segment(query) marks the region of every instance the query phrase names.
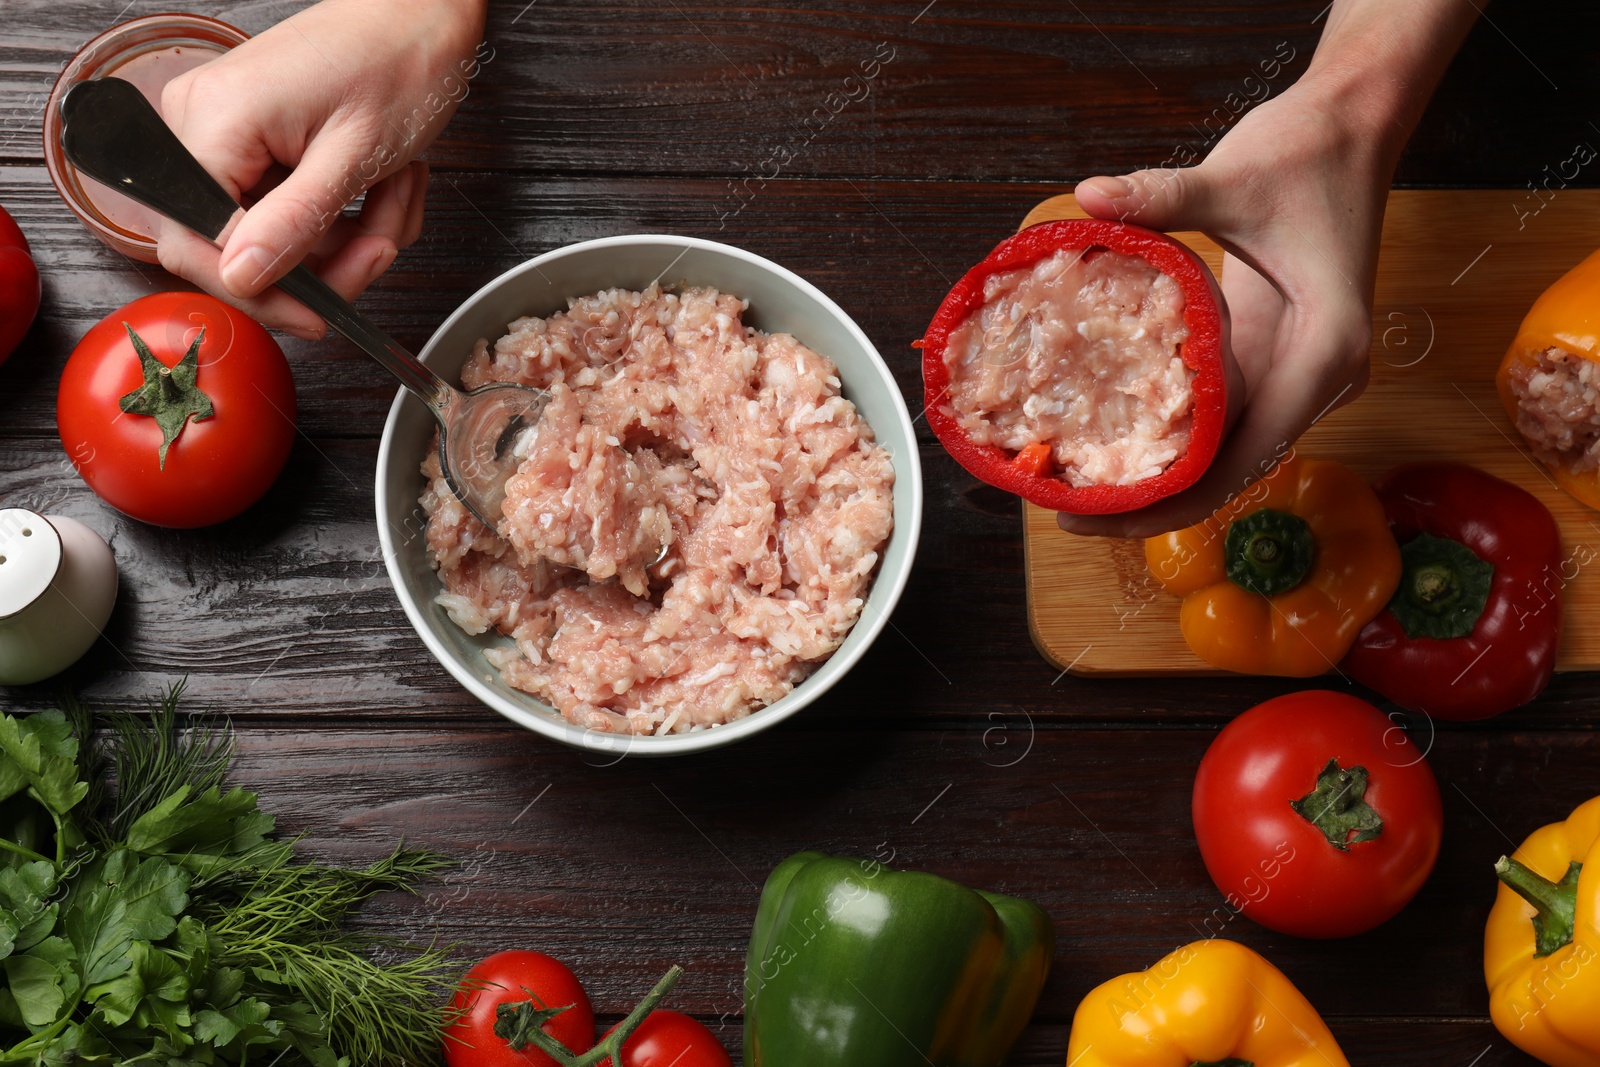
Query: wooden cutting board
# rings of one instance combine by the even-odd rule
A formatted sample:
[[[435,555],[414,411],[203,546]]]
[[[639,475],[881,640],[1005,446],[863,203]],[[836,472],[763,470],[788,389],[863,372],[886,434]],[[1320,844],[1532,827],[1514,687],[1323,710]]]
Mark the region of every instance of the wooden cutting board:
[[[1449,460],[1469,463],[1529,490],[1552,510],[1560,525],[1573,579],[1565,585],[1565,630],[1557,670],[1600,669],[1600,514],[1579,504],[1556,487],[1513,429],[1497,397],[1492,378],[1529,305],[1546,287],[1600,245],[1600,190],[1560,190],[1538,201],[1529,190],[1395,191],[1390,194],[1375,292],[1370,384],[1362,397],[1325,417],[1296,446],[1303,455],[1345,461],[1370,478],[1405,460]],[[1186,647],[1178,626],[1178,599],[1163,592],[1145,567],[1140,541],[1075,537],[1058,530],[1053,512],[1024,504],[1029,625],[1035,644],[1049,662],[1073,674],[1111,676],[1215,673]],[[1040,203],[1023,225],[1082,215],[1069,194]],[[1178,233],[1218,272],[1222,251],[1200,234]]]

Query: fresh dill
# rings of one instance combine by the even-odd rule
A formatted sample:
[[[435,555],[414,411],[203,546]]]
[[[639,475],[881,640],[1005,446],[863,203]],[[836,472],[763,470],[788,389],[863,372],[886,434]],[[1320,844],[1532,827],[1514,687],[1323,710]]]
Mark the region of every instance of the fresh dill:
[[[181,684],[166,692],[146,716],[107,715],[100,744],[92,743],[93,716],[78,702],[22,718],[0,716],[0,1064],[210,1064],[333,1067],[386,1067],[437,1062],[444,998],[459,974],[445,953],[351,930],[346,923],[365,900],[380,892],[405,891],[452,865],[437,853],[400,847],[363,869],[300,861],[252,792],[224,785],[236,749],[228,726],[180,722]]]

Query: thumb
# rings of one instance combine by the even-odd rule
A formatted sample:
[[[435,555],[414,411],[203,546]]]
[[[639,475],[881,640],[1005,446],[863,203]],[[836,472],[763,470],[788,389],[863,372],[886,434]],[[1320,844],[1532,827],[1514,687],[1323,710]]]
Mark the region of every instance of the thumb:
[[[1073,191],[1080,206],[1090,217],[1134,223],[1156,230],[1195,230],[1218,233],[1226,228],[1221,195],[1203,166],[1185,168],[1160,168],[1137,171],[1123,176],[1096,176],[1079,183]]]
[[[369,184],[361,176],[361,164],[347,146],[338,145],[340,137],[326,130],[311,143],[293,171],[246,212],[233,229],[224,246],[219,265],[220,280],[231,293],[241,298],[254,296],[299,264],[340,216],[345,206]]]

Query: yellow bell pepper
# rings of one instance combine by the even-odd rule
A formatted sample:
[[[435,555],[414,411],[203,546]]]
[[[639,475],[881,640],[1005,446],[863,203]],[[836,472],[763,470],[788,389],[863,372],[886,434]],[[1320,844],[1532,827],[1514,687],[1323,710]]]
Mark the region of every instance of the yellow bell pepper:
[[[1085,997],[1074,1015],[1067,1056],[1068,1067],[1348,1067],[1348,1062],[1316,1010],[1282,973],[1257,953],[1233,941],[1213,939],[1194,942],[1172,953],[1146,971],[1128,974],[1102,984]]]
[[[1571,357],[1600,363],[1600,250],[1580,262],[1548,288],[1531,306],[1503,360],[1495,379],[1501,400],[1514,426],[1519,424],[1520,407],[1512,385],[1514,367],[1535,365],[1543,353],[1553,348]],[[1600,509],[1600,469],[1573,470],[1569,455],[1540,452],[1539,457],[1549,469],[1556,482],[1573,497],[1592,508]]]
[[[1581,804],[1565,821],[1545,826],[1530,835],[1512,857],[1502,857],[1495,867],[1501,882],[1485,931],[1484,970],[1490,993],[1490,1017],[1508,1041],[1552,1067],[1600,1067],[1600,796]]]

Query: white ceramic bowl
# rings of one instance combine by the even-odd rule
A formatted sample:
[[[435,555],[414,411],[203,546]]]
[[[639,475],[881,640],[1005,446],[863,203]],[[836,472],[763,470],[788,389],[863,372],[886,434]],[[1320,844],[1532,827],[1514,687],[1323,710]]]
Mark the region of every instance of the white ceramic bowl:
[[[653,283],[711,286],[749,300],[746,323],[769,332],[787,332],[836,363],[845,395],[858,407],[892,457],[895,472],[894,529],[860,618],[839,650],[782,700],[732,723],[690,733],[642,737],[594,732],[571,724],[549,706],[505,684],[481,653],[492,645],[509,645],[511,640],[493,632],[471,637],[455,626],[433,599],[442,588],[426,557],[419,468],[435,427],[427,408],[403,390],[397,397],[384,428],[377,465],[376,502],[380,540],[388,572],[405,612],[431,653],[473,695],[514,722],[568,745],[613,755],[664,756],[707,749],[742,739],[783,720],[816,700],[856,663],[885,626],[910,574],[919,535],[922,504],[921,470],[910,415],[889,370],[866,335],[831,299],[793,272],[737,247],[699,239],[662,235],[628,235],[588,241],[553,250],[501,275],[474,294],[437,330],[419,356],[444,378],[453,382],[478,339],[503,337],[510,322],[525,315],[547,315],[566,308],[568,300],[612,287],[641,290]]]

